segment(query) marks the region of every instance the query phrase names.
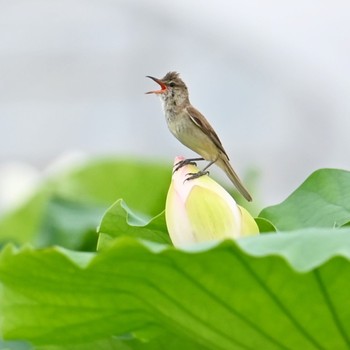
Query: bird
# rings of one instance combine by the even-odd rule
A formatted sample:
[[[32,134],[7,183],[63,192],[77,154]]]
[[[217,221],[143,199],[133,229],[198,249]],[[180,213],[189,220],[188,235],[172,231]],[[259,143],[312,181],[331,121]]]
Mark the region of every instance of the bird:
[[[152,76],[145,76],[158,83],[161,89],[147,92],[145,94],[155,94],[160,97],[168,127],[171,133],[184,145],[202,157],[198,158],[189,158],[175,164],[174,172],[187,164],[192,164],[197,161],[205,160],[210,162],[202,170],[196,173],[188,173],[189,177],[185,180],[191,180],[210,173],[206,170],[214,163],[222,169],[238,190],[248,202],[253,200],[251,196],[230,164],[228,156],[218,136],[206,118],[194,107],[190,104],[188,88],[177,72],[168,72],[163,78],[159,79]]]

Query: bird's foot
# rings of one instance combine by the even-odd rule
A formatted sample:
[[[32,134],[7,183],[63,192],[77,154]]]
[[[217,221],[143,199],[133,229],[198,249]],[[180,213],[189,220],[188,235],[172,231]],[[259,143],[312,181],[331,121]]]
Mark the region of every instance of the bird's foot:
[[[200,171],[196,173],[187,173],[186,176],[188,176],[185,180],[184,182],[198,178],[205,175],[209,175],[209,171]]]
[[[202,158],[193,158],[191,159],[185,159],[181,161],[180,161],[174,165],[173,173],[174,173],[184,166],[187,165],[192,165],[196,166],[195,160],[196,161],[205,160]]]

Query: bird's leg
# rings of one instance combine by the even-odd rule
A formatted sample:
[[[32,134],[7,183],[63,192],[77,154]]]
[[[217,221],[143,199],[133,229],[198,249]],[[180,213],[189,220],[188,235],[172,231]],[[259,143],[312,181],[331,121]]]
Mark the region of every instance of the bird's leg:
[[[211,161],[205,168],[200,171],[196,173],[187,173],[188,176],[185,181],[192,180],[200,177],[205,175],[209,175],[209,171],[207,171],[208,168],[218,160],[216,159],[212,161]]]
[[[174,167],[173,173],[174,173],[180,169],[182,167],[189,164],[196,165],[195,161],[199,161],[206,160],[203,158],[188,158],[190,159],[185,159],[175,164]]]

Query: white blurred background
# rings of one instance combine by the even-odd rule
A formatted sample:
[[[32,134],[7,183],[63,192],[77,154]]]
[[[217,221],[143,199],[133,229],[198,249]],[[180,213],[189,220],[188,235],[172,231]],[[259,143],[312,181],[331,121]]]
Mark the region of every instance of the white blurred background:
[[[219,135],[237,171],[243,178],[252,169],[258,170],[260,175],[257,194],[266,206],[281,201],[313,171],[321,167],[350,168],[349,146],[350,84],[350,2],[342,0],[328,1],[317,0],[301,1],[256,0],[248,1],[218,0],[214,1],[110,0],[0,0],[0,213],[37,183],[43,169],[55,159],[65,154],[98,155],[102,154],[129,155],[165,160],[171,165],[176,155],[193,156],[192,152],[186,149],[169,133],[157,98],[143,93],[156,87],[145,75],[161,77],[169,70],[179,71],[190,89],[192,103],[209,119]]]

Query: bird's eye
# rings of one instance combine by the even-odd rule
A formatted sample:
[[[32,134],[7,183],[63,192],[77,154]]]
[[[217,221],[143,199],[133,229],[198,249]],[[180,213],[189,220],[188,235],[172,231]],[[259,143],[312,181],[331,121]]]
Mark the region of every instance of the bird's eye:
[[[169,85],[170,87],[174,87],[175,85],[174,81],[173,83],[172,81]]]

